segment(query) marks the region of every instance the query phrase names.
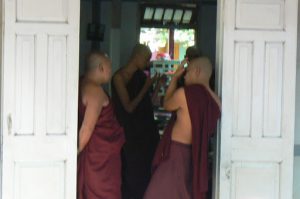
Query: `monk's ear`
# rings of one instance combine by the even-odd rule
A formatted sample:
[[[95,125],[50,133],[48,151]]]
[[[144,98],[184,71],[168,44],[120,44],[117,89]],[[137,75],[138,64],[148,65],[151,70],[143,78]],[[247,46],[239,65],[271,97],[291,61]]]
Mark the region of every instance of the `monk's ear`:
[[[98,69],[99,67],[100,72],[103,72],[104,71],[104,67],[103,64],[99,64]]]

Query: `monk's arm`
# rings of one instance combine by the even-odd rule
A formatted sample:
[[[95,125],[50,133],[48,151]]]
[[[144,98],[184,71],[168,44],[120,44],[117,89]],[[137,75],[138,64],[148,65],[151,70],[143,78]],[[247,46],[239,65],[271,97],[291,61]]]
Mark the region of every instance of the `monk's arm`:
[[[85,98],[86,104],[86,109],[83,122],[80,129],[79,134],[79,147],[78,151],[81,152],[89,141],[91,137],[95,127],[97,121],[99,116],[100,115],[104,100],[104,92],[98,89],[94,89],[93,93],[89,92]]]
[[[183,65],[185,64],[181,64],[178,68],[173,77],[167,89],[164,99],[163,105],[164,109],[168,111],[172,111],[176,110],[180,107],[180,103],[182,102],[181,98],[183,98],[184,92],[183,88],[181,88],[177,89],[177,83],[179,79],[184,72],[184,68]]]
[[[133,112],[143,98],[147,92],[149,88],[152,84],[152,80],[147,79],[147,80],[143,87],[139,93],[134,99],[130,100],[128,92],[122,77],[120,75],[116,75],[115,77],[114,75],[113,81],[116,91],[125,110],[130,113]]]
[[[185,95],[184,93],[184,89],[182,88],[178,88],[168,99],[164,98],[164,102],[163,106],[165,110],[170,111],[175,111],[182,107],[184,104],[183,105]]]
[[[158,95],[161,88],[165,83],[165,79],[166,77],[167,76],[163,75],[159,77],[158,76],[156,83],[154,91],[152,95],[152,103],[154,103],[156,99],[157,97],[158,99]]]

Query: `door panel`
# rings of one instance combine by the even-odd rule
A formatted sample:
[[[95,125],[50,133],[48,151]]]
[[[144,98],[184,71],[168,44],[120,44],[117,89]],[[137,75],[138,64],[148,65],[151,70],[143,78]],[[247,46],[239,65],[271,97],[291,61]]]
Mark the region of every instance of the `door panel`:
[[[219,24],[219,30],[222,34],[222,52],[220,57],[222,68],[222,92],[221,90],[223,112],[221,125],[220,170],[219,188],[220,190],[219,199],[251,199],[255,198],[270,199],[292,199],[294,124],[295,102],[295,91],[297,28],[297,14],[298,0],[225,0],[219,2],[219,18],[223,23]]]
[[[2,199],[38,199],[43,198],[72,199],[76,198],[77,123],[78,76],[79,14],[80,0],[5,0],[3,9],[5,23],[4,28],[4,59],[2,81],[3,87],[2,98],[3,102],[2,106],[3,157],[3,168]]]

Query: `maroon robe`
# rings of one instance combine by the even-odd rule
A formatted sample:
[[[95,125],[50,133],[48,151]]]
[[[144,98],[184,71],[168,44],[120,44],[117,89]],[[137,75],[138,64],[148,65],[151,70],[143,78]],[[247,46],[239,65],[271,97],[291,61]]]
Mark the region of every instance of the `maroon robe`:
[[[77,193],[77,199],[121,199],[121,161],[120,150],[125,141],[123,130],[119,124],[115,116],[111,101],[107,106],[102,108],[101,112],[92,135],[88,143],[79,155],[78,158]],[[83,121],[86,107],[82,103],[79,99],[79,128]]]
[[[157,126],[153,114],[153,107],[149,91],[145,95],[133,112],[129,113],[124,109],[114,84],[112,82],[112,100],[114,104],[118,121],[123,127],[126,138],[126,142],[122,150],[122,175],[123,179],[122,183],[123,199],[141,199],[143,196],[151,177],[151,164],[160,138]],[[130,100],[134,99],[139,93],[143,87],[147,78],[143,70],[137,70],[132,77],[126,86]]]
[[[206,199],[206,194],[208,190],[208,149],[209,139],[213,134],[217,125],[217,122],[221,114],[218,105],[214,99],[204,86],[195,84],[195,85],[186,86],[184,89],[190,116],[191,120],[192,130],[192,162],[193,170],[192,177],[193,175],[192,184],[192,199]],[[175,115],[174,115],[168,125],[164,133],[164,135],[157,149],[153,162],[153,168],[154,172],[161,162],[168,159],[170,151],[172,131],[173,127],[175,123],[176,119]]]

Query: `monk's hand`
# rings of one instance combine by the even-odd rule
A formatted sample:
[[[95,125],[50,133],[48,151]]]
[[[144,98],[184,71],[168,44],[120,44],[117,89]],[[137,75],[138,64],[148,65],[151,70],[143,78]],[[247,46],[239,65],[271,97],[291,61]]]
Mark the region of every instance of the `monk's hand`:
[[[150,79],[154,80],[152,82],[152,85],[154,83],[158,83],[160,79],[161,75],[161,74],[156,72],[155,75]]]
[[[157,72],[152,78],[148,77],[147,78],[145,82],[144,88],[145,87],[147,89],[148,89],[152,86],[155,81],[157,81],[158,77],[158,76]]]
[[[167,80],[167,76],[164,74],[162,74],[159,78],[159,85],[165,85]]]
[[[181,61],[180,66],[183,66],[184,68],[185,64],[188,64],[189,63],[188,58],[185,58],[185,59]]]
[[[179,79],[184,73],[185,72],[184,65],[180,64],[177,69],[175,73],[174,74],[173,78]]]

